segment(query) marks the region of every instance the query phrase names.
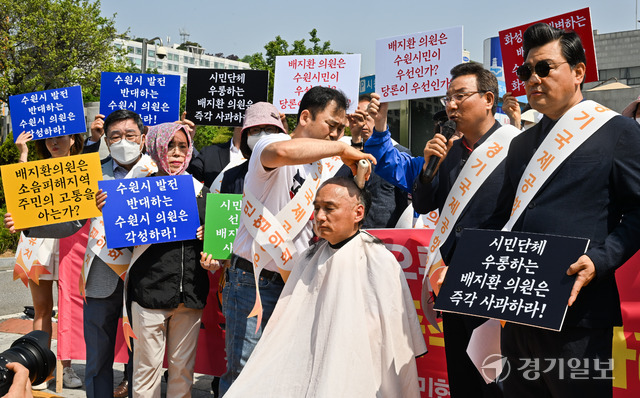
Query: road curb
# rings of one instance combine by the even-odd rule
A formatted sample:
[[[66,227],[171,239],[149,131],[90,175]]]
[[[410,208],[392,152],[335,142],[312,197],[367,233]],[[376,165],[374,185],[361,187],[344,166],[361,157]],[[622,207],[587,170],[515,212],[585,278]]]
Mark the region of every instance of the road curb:
[[[0,258],[0,270],[4,270],[13,269],[14,265],[15,265],[16,259],[15,257],[2,257],[4,258]]]

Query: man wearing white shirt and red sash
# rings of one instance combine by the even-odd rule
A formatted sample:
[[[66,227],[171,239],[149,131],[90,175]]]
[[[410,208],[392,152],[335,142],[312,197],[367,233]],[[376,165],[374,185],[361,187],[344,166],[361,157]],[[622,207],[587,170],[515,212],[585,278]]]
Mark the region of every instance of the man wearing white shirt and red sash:
[[[451,71],[451,82],[446,95],[442,100],[449,118],[456,122],[456,129],[463,134],[462,138],[452,142],[439,133],[426,144],[424,151],[425,163],[413,189],[413,207],[419,213],[426,214],[438,208],[440,217],[431,239],[422,290],[423,308],[430,322],[434,322],[430,293],[445,265],[449,260],[457,238],[464,228],[477,228],[491,216],[495,209],[495,197],[503,181],[504,162],[510,142],[519,132],[514,126],[501,126],[494,117],[498,95],[498,82],[494,75],[480,64],[471,62],[457,65]],[[452,397],[498,397],[502,395],[499,386],[494,383],[486,384],[466,353],[473,330],[485,321],[481,318],[451,313],[443,313],[445,348],[450,391]],[[426,175],[427,165],[433,156],[442,158],[434,174]]]
[[[347,122],[346,113],[348,101],[340,91],[316,85],[302,97],[298,114],[298,124],[291,136],[283,134],[270,134],[259,140],[253,148],[245,180],[241,220],[233,248],[233,254],[223,294],[223,311],[226,322],[225,346],[227,359],[227,371],[220,379],[220,395],[224,394],[239,374],[258,341],[274,307],[297,255],[309,246],[309,241],[313,236],[311,218],[315,193],[321,181],[334,174],[340,166],[340,158],[356,172],[356,163],[361,159],[370,159],[375,162],[373,156],[363,153],[338,139],[342,136]],[[273,107],[273,118],[279,118],[278,111]]]
[[[507,323],[502,332],[502,354],[508,358],[511,372],[503,381],[505,396],[524,397],[612,397],[612,327],[622,325],[620,306],[614,271],[640,248],[640,127],[634,122],[592,101],[583,101],[581,89],[587,66],[582,44],[578,34],[553,28],[546,24],[537,24],[528,28],[523,35],[524,63],[518,70],[518,76],[526,85],[527,98],[532,107],[544,115],[540,123],[515,138],[511,144],[506,162],[504,184],[499,196],[497,210],[489,225],[517,231],[581,237],[590,239],[588,250],[565,271],[575,278],[564,323],[560,332]],[[583,372],[576,378],[576,367]]]

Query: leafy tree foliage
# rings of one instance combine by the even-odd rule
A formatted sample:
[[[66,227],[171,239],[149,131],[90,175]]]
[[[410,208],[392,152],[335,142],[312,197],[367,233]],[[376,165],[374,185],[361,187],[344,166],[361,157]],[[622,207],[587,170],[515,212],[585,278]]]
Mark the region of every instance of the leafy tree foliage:
[[[188,46],[198,47],[202,47],[199,43],[190,41],[185,41],[185,42],[181,44],[176,48],[179,50],[188,50]]]
[[[288,42],[278,35],[275,39],[267,43],[264,47],[266,51],[266,56],[261,53],[256,53],[250,56],[245,56],[242,61],[249,62],[252,69],[269,70],[269,83],[268,100],[273,101],[273,89],[276,57],[290,55],[311,55],[334,54],[340,54],[341,52],[331,49],[330,41],[326,41],[321,44],[321,39],[317,37],[317,30],[315,29],[309,32],[310,37],[309,41],[313,46],[307,47],[305,39],[295,40],[290,48]]]
[[[341,54],[341,52],[332,49],[329,41],[321,42],[321,39],[317,37],[317,30],[315,29],[309,32],[310,37],[309,40],[311,46],[307,47],[305,39],[295,40],[290,48],[288,42],[278,35],[275,39],[267,43],[264,47],[266,51],[266,56],[261,53],[256,53],[250,56],[245,56],[242,61],[249,62],[252,69],[269,70],[268,101],[273,102],[273,93],[276,57],[290,55],[312,55],[335,54]],[[294,129],[296,124],[296,117],[288,116],[287,119],[290,130]]]
[[[13,141],[13,137],[10,133],[5,141],[0,146],[0,165],[17,163],[19,158],[19,152]],[[10,234],[6,228],[0,228],[0,253],[3,253],[8,250],[15,250],[19,239],[19,234]],[[7,211],[3,183],[0,175],[0,218],[4,220],[4,216]],[[36,159],[35,150],[35,145],[33,141],[27,143],[29,150],[28,160],[31,161]]]
[[[112,46],[112,41],[117,35],[113,19],[100,16],[100,0],[0,0],[0,100],[7,102],[10,95],[70,86],[80,84],[85,95],[91,97],[99,97],[100,71],[122,71],[126,69],[126,64],[122,58],[123,53]]]

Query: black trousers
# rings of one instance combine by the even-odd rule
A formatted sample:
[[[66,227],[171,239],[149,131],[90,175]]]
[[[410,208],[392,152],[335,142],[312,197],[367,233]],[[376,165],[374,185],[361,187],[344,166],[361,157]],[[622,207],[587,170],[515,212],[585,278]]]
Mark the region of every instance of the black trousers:
[[[581,398],[596,397],[601,398],[612,397],[613,392],[612,375],[613,364],[612,355],[612,343],[613,331],[612,327],[602,328],[588,328],[568,327],[559,332],[509,323],[502,330],[501,344],[502,354],[508,358],[509,368],[504,367],[502,377],[505,397],[529,397],[576,397]]]
[[[443,313],[443,325],[445,345],[445,350],[450,394],[452,398],[478,397],[487,398],[499,398],[503,396],[500,386],[495,383],[487,384],[469,357],[466,351],[472,333],[475,328],[485,322],[485,318],[476,317],[450,313]]]

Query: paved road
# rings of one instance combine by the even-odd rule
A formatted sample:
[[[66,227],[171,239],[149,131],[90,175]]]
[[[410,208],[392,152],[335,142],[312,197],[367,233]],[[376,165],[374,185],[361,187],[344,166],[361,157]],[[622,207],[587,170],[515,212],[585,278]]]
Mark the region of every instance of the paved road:
[[[29,289],[19,280],[15,281],[13,279],[13,266],[15,263],[15,258],[0,258],[0,316],[18,313],[22,312],[25,305],[31,305],[32,301]]]

